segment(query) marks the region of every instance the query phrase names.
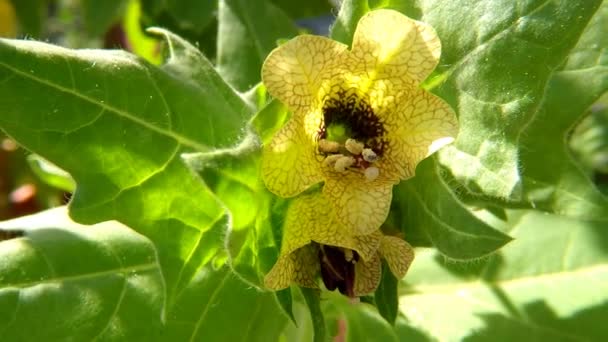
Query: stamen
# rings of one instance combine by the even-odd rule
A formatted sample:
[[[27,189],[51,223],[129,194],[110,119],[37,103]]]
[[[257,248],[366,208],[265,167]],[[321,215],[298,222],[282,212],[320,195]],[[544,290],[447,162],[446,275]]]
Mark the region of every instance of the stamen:
[[[340,158],[335,162],[334,169],[339,172],[345,172],[348,167],[352,166],[356,162],[355,158],[346,156],[344,156]]]
[[[368,181],[372,181],[376,179],[379,175],[379,169],[376,167],[372,166],[365,169],[364,174],[366,178]]]
[[[335,153],[339,151],[340,145],[338,142],[333,141],[325,139],[321,139],[318,143],[318,147],[320,152],[327,153]]]
[[[345,260],[349,262],[353,262],[354,264],[354,255],[352,250],[350,249],[343,249]]]
[[[362,153],[364,146],[364,144],[354,139],[347,139],[345,143],[345,147],[350,153],[354,155],[358,155]]]
[[[364,160],[371,163],[376,161],[378,160],[378,156],[377,155],[373,150],[369,148],[366,148],[362,150],[362,155]]]
[[[323,165],[326,166],[333,167],[339,159],[344,157],[344,155],[340,154],[335,154],[327,156],[323,162]]]

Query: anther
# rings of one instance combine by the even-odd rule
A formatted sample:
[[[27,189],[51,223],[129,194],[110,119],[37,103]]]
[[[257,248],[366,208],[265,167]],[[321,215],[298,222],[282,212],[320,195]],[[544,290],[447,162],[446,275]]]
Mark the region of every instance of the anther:
[[[354,264],[354,258],[353,251],[350,249],[343,249],[345,260],[348,262],[353,262]]]
[[[340,144],[334,141],[324,139],[320,139],[318,143],[318,147],[321,152],[326,153],[333,153],[338,152],[339,148],[340,148]]]
[[[372,166],[365,169],[364,174],[366,178],[368,181],[372,181],[376,179],[379,175],[379,169],[376,167]]]
[[[344,155],[340,154],[334,154],[328,156],[324,159],[323,164],[325,166],[333,167],[339,159],[344,157]]]
[[[366,148],[362,150],[362,155],[364,160],[371,163],[376,161],[378,160],[378,156],[377,155],[373,150],[369,148]]]
[[[343,156],[337,160],[336,161],[334,167],[335,170],[339,172],[345,172],[348,167],[352,166],[356,162],[355,158],[351,157]]]
[[[364,144],[357,141],[357,140],[348,138],[345,143],[345,147],[350,153],[354,155],[358,155],[362,153],[364,146]]]

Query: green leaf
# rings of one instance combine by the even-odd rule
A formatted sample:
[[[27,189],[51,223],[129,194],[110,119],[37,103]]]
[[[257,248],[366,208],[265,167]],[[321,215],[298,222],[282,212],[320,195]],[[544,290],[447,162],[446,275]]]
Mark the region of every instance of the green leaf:
[[[520,158],[524,167],[522,173],[525,199],[534,208],[580,219],[608,222],[608,199],[600,193],[572,155],[569,145],[570,134],[580,119],[600,96],[608,91],[608,38],[605,34],[605,24],[608,19],[608,2],[605,2],[596,14],[576,47],[569,56],[563,68],[553,74],[546,89],[544,99],[533,122],[525,129],[520,142],[522,147]]]
[[[126,4],[126,0],[107,0],[103,1],[89,0],[81,0],[84,16],[83,20],[84,26],[88,34],[92,37],[99,37],[106,33],[112,24],[118,22]]]
[[[374,298],[375,304],[380,314],[389,324],[394,325],[398,314],[398,284],[399,280],[392,273],[385,262],[383,262],[382,273],[382,277],[379,285],[375,293]]]
[[[370,8],[367,0],[344,0],[342,3],[336,19],[330,30],[330,34],[331,38],[348,45],[352,44],[352,39],[359,19],[368,12]]]
[[[25,236],[0,242],[0,334],[4,340],[16,341],[117,340],[149,340],[157,338],[161,330],[161,312],[165,297],[165,291],[154,246],[149,240],[116,222],[107,222],[88,227],[74,223],[68,218],[66,208],[62,207],[34,215],[0,223],[0,229],[22,229]],[[147,324],[137,324],[143,321]]]
[[[207,266],[198,272],[190,285],[180,294],[172,311],[168,314],[167,327],[163,335],[164,341],[277,341],[287,322],[286,318],[281,312],[271,293],[261,293],[245,284],[226,267],[216,270]]]
[[[397,209],[402,215],[401,219],[393,223],[405,230],[405,235],[408,240],[410,235],[422,235],[429,239],[433,246],[448,258],[462,260],[478,258],[493,252],[501,247],[511,240],[510,237],[494,229],[471,214],[469,210],[452,192],[440,175],[439,167],[434,158],[428,158],[418,165],[415,177],[401,183],[395,188],[394,193]]]
[[[458,110],[461,128],[457,141],[440,152],[440,161],[472,192],[519,201],[523,196],[520,168],[527,168],[517,159],[523,150],[519,141],[525,137],[525,130],[530,123],[538,120],[540,109],[549,79],[574,47],[601,1],[572,2],[528,1],[521,3],[488,0],[476,2],[473,7],[469,1],[418,1],[422,12],[421,20],[429,23],[435,28],[442,42],[442,56],[434,77],[426,84]]]
[[[155,30],[165,35],[170,53],[168,61],[159,68],[151,65],[132,55],[120,51],[70,50],[38,42],[7,40],[0,41],[0,79],[4,81],[0,83],[0,127],[22,145],[52,162],[71,174],[77,185],[70,207],[70,215],[81,223],[93,223],[114,219],[126,224],[151,239],[157,248],[170,305],[175,291],[184,287],[200,266],[208,261],[221,246],[227,218],[225,210],[204,184],[179,158],[181,151],[207,151],[217,147],[227,147],[237,142],[248,117],[249,108],[215,72],[210,64],[195,48],[168,32]],[[45,94],[36,97],[22,94]]]
[[[483,340],[502,341],[525,340],[602,340],[608,332],[606,325],[601,323],[608,313],[608,241],[604,224],[578,221],[560,216],[533,211],[509,212],[508,230],[515,240],[487,260],[470,264],[458,264],[446,262],[431,251],[419,251],[406,279],[408,284],[400,301],[400,308],[412,326],[439,340]]]
[[[290,38],[296,35],[297,31],[292,21],[282,11],[267,0],[252,1],[244,0],[222,0],[219,4],[219,11],[218,18],[219,22],[218,35],[217,67],[224,78],[239,91],[248,90],[260,82],[260,72],[262,64],[268,54],[277,46],[276,41],[280,38]]]

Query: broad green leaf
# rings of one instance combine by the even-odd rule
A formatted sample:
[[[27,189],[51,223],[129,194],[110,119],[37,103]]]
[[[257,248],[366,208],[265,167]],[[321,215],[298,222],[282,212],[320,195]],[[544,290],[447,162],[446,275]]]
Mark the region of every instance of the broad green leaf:
[[[606,23],[608,19],[608,2],[605,2],[596,14],[574,50],[568,58],[563,68],[553,74],[545,91],[544,99],[538,111],[535,119],[525,130],[520,141],[522,148],[520,158],[524,167],[522,171],[525,199],[534,208],[580,219],[608,222],[608,199],[601,194],[575,160],[570,151],[569,139],[573,129],[583,116],[602,94],[608,92],[608,38],[605,33]]]
[[[493,252],[501,247],[512,239],[508,236],[494,229],[471,214],[469,210],[452,192],[440,175],[440,170],[434,158],[426,158],[417,168],[415,177],[399,184],[394,191],[394,201],[396,201],[396,209],[402,215],[391,223],[404,230],[406,239],[410,241],[410,233],[419,241],[427,238],[437,250],[448,258],[462,260],[478,258]]]
[[[154,246],[149,240],[116,222],[106,222],[87,227],[75,223],[68,218],[66,208],[62,207],[34,215],[0,223],[0,229],[22,229],[25,236],[0,242],[0,336],[7,341],[58,341],[75,340],[80,341],[103,340],[153,340],[161,333],[161,313],[165,298],[165,291]],[[145,326],[138,322],[146,322]]]
[[[296,35],[297,31],[292,21],[282,11],[267,0],[252,1],[246,0],[220,0],[219,5],[219,11],[218,18],[219,22],[217,44],[217,66],[219,71],[225,79],[239,91],[248,90],[260,82],[260,72],[262,64],[266,57],[276,46],[278,38],[290,38]]]
[[[112,24],[118,22],[127,2],[126,0],[106,0],[102,1],[90,0],[81,0],[84,18],[83,19],[84,26],[88,34],[92,37],[99,37],[106,33]]]
[[[163,340],[168,341],[277,341],[285,326],[287,319],[281,312],[271,293],[262,293],[252,288],[243,282],[226,267],[216,270],[207,266],[200,270],[189,285],[178,297],[174,308],[168,315],[166,330],[163,334]]]
[[[170,53],[168,61],[159,68],[151,65],[132,55],[119,51],[71,50],[33,41],[1,40],[0,48],[0,127],[22,145],[52,162],[71,174],[77,185],[70,207],[70,215],[77,221],[90,224],[111,219],[116,219],[150,238],[157,248],[170,303],[176,290],[184,287],[198,268],[212,257],[221,246],[227,216],[225,210],[200,179],[179,158],[181,151],[207,151],[217,147],[227,147],[237,142],[248,117],[249,108],[215,72],[210,64],[194,47],[167,32],[156,30],[165,35]]]
[[[502,1],[465,1],[444,2],[436,1],[418,1],[422,12],[422,20],[434,26],[442,42],[442,57],[435,76],[427,85],[449,102],[458,111],[461,128],[457,141],[440,152],[440,160],[470,191],[487,195],[514,200],[522,199],[521,169],[527,167],[517,159],[524,149],[520,147],[521,139],[526,138],[525,130],[531,122],[537,121],[548,80],[572,50],[601,1],[587,1],[583,2],[532,0],[522,2]]]
[[[510,212],[506,228],[515,239],[498,253],[482,262],[467,264],[457,264],[446,262],[430,250],[419,252],[406,278],[408,284],[400,301],[400,309],[414,327],[439,340],[477,340],[508,341],[521,340],[600,341],[608,334],[607,326],[602,323],[608,312],[608,242],[605,224],[572,220],[566,217],[531,211],[518,212]]]

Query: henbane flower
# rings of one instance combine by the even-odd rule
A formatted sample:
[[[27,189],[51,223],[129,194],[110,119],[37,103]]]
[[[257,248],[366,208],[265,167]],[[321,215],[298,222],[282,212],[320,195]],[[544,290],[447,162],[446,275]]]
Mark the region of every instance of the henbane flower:
[[[269,289],[276,290],[285,288],[292,284],[308,287],[317,288],[319,275],[329,290],[337,289],[342,293],[351,297],[359,296],[375,292],[381,277],[381,258],[385,259],[392,273],[399,278],[404,277],[414,257],[413,250],[409,244],[397,237],[383,235],[379,230],[367,235],[353,235],[332,216],[332,208],[323,194],[317,193],[299,197],[291,203],[286,215],[280,257],[265,278],[265,284]]]
[[[433,28],[392,10],[376,10],[368,13],[360,20],[353,38],[352,48],[324,37],[308,35],[298,36],[271,52],[262,67],[262,79],[270,94],[286,104],[293,113],[289,121],[263,149],[262,176],[269,190],[281,197],[293,197],[318,182],[324,182],[323,193],[330,199],[337,218],[355,234],[366,235],[376,231],[387,217],[392,195],[392,186],[404,179],[412,177],[419,162],[443,146],[453,141],[459,129],[453,110],[441,99],[421,89],[419,85],[437,65],[440,53],[440,43]]]

